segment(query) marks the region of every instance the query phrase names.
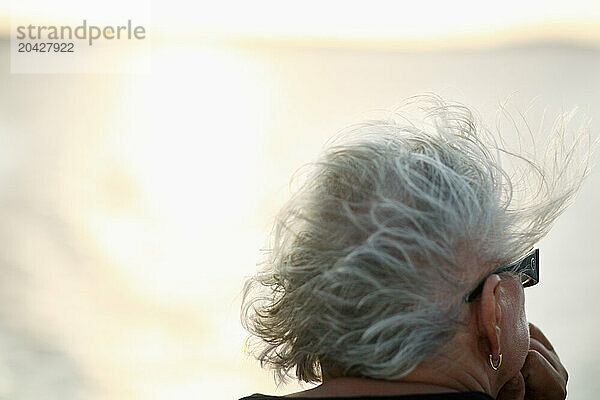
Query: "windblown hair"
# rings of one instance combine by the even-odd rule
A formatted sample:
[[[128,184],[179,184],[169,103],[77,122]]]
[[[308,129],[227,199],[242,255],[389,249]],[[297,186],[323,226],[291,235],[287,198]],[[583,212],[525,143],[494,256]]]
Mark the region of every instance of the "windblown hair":
[[[402,107],[414,106],[423,113],[419,127],[397,109],[387,118],[352,125],[332,140],[303,183],[276,219],[265,258],[257,274],[245,283],[241,322],[248,331],[260,340],[257,359],[274,369],[281,382],[295,369],[296,378],[309,382],[321,381],[320,367],[323,363],[338,369],[341,374],[393,380],[405,376],[427,357],[433,356],[454,337],[465,307],[464,295],[482,277],[500,263],[515,260],[546,235],[555,221],[573,199],[589,169],[590,146],[579,156],[589,135],[585,129],[572,137],[565,134],[569,115],[560,117],[541,161],[509,151],[499,139],[477,123],[472,112],[462,105],[446,102],[433,94],[411,98]],[[514,173],[503,169],[502,160],[513,163]]]

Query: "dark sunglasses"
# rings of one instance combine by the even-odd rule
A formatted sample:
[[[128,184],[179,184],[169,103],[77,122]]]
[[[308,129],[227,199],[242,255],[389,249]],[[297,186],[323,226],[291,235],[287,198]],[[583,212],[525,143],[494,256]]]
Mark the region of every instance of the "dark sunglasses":
[[[481,293],[483,289],[485,281],[490,275],[513,271],[519,273],[523,286],[526,287],[533,286],[539,282],[539,249],[534,249],[520,259],[512,263],[500,267],[494,270],[486,276],[478,286],[465,296],[465,301],[470,302],[477,298]]]

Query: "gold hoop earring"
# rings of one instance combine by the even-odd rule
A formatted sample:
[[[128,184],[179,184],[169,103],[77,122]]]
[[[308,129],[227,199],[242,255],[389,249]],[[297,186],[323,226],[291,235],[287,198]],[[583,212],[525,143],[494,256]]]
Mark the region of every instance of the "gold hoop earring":
[[[491,366],[494,370],[498,370],[500,368],[502,361],[502,353],[500,353],[498,357],[499,357],[499,360],[497,365],[494,365],[493,361],[493,357],[492,354],[489,355],[489,359]]]

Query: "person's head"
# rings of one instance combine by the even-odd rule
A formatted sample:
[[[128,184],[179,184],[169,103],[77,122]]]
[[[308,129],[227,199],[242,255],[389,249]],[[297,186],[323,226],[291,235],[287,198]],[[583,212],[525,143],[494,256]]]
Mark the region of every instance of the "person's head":
[[[545,234],[576,193],[587,169],[578,167],[568,180],[556,173],[572,166],[574,149],[561,153],[562,140],[551,149],[552,169],[512,154],[519,162],[516,175],[506,171],[499,161],[507,154],[489,132],[480,127],[467,107],[447,103],[434,95],[416,98],[415,102],[427,116],[420,126],[397,113],[391,119],[373,120],[354,125],[333,140],[313,166],[304,183],[277,217],[264,266],[246,284],[242,312],[245,327],[264,342],[257,358],[274,368],[281,379],[293,369],[301,381],[321,381],[321,367],[327,374],[398,380],[410,374],[418,365],[443,365],[445,361],[479,363],[490,368],[490,353],[496,366],[500,352],[503,358],[498,380],[511,378],[523,364],[529,344],[521,271],[517,267],[492,275],[497,268],[524,257]],[[538,182],[532,187],[520,187],[520,183]]]

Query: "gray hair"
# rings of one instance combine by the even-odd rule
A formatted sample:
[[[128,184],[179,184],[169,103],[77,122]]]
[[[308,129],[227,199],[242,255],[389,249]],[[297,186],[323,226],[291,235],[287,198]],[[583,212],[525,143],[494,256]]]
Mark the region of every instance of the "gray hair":
[[[589,134],[584,130],[569,141],[565,132],[570,114],[560,118],[542,161],[537,162],[526,155],[509,152],[503,142],[477,123],[472,112],[465,106],[447,102],[434,95],[412,97],[401,107],[416,106],[423,114],[421,127],[407,120],[398,108],[390,117],[352,125],[331,141],[318,161],[313,164],[305,182],[295,193],[276,219],[264,260],[258,272],[245,283],[242,307],[242,323],[251,334],[260,339],[257,358],[275,370],[277,379],[283,381],[295,367],[296,378],[309,382],[321,380],[320,365],[327,364],[339,368],[343,375],[355,375],[390,380],[402,378],[425,359],[436,354],[453,338],[465,307],[463,299],[467,290],[498,263],[516,259],[547,234],[553,223],[573,199],[589,169],[590,145],[581,158],[578,153]],[[517,164],[511,175],[501,165],[506,158]],[[473,264],[481,269],[473,276]]]

